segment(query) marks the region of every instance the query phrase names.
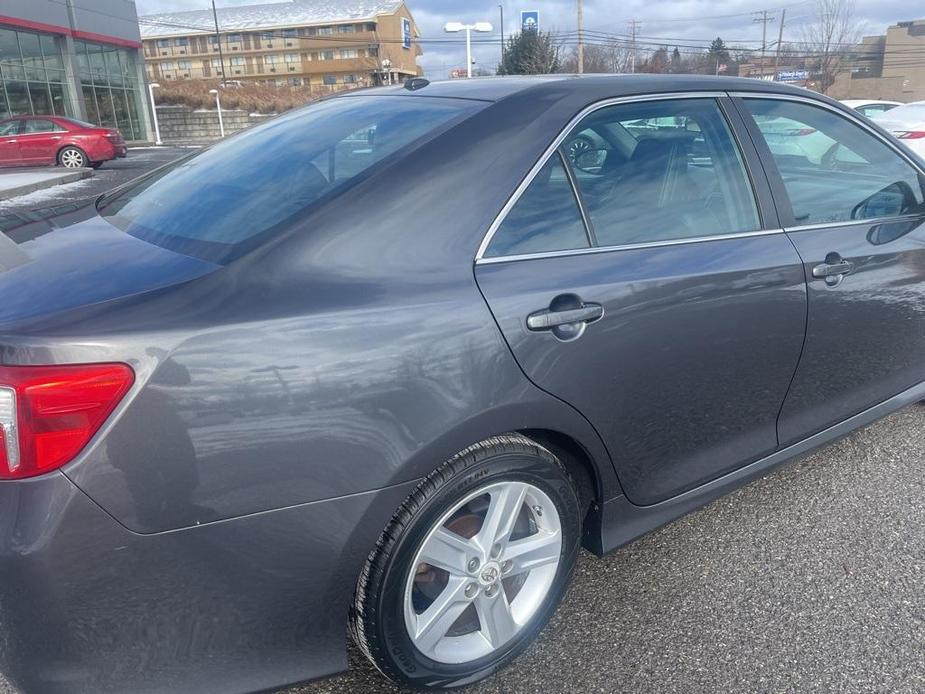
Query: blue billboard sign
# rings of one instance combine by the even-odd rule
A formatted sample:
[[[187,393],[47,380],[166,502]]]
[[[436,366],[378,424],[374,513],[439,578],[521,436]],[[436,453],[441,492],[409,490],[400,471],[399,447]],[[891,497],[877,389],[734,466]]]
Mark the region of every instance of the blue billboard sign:
[[[538,11],[521,11],[521,25],[522,31],[538,31]]]
[[[402,47],[410,50],[412,43],[412,38],[411,21],[407,18],[402,18]]]

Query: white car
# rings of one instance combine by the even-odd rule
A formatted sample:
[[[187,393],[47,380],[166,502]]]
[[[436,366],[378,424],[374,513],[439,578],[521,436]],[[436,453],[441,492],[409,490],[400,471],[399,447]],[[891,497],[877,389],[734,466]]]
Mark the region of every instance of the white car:
[[[889,131],[920,156],[925,158],[925,100],[904,105],[873,117],[877,124]]]
[[[866,116],[872,118],[878,115],[903,105],[901,102],[884,100],[855,100],[842,100],[841,103],[856,110]]]

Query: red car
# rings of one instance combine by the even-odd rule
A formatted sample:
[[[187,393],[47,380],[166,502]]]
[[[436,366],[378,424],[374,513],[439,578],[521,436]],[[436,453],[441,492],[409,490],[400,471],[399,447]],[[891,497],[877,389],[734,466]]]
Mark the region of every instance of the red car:
[[[127,155],[127,147],[120,132],[116,129],[102,127],[67,117],[41,115],[37,116],[20,116],[0,121],[0,167],[58,165],[70,168],[89,167],[98,168],[103,162]]]

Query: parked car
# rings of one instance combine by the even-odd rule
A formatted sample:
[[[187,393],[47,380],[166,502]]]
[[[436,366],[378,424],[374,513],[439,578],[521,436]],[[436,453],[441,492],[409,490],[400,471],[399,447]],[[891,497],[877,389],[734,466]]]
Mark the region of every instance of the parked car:
[[[345,669],[345,626],[382,673],[404,686],[438,688],[472,683],[502,668],[528,646],[556,609],[581,548],[606,553],[799,456],[925,396],[925,213],[922,164],[900,142],[859,114],[830,99],[782,84],[726,77],[635,75],[464,80],[347,92],[268,121],[114,191],[89,205],[37,211],[4,228],[0,256],[0,669],[22,692],[261,692]],[[820,132],[851,156],[816,160],[776,150],[767,122]]]
[[[119,130],[102,127],[67,117],[41,115],[43,116],[19,116],[0,121],[0,167],[57,165],[69,168],[91,167],[97,168],[107,161],[127,156],[127,146]]]
[[[904,104],[902,102],[883,100],[849,100],[851,99],[840,102],[845,105],[856,110],[866,116],[872,118]]]
[[[875,121],[881,126],[903,141],[904,144],[919,155],[925,157],[925,101],[920,101],[907,104],[880,115],[875,116]]]

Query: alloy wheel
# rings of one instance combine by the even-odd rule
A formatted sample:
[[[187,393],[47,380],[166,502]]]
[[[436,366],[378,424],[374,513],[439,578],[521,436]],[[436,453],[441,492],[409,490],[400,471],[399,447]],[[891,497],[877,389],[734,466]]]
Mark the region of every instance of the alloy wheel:
[[[555,581],[562,549],[562,530],[560,517],[551,499],[538,487],[519,481],[502,481],[477,489],[458,502],[428,532],[415,557],[404,591],[405,626],[413,644],[424,656],[441,663],[462,664],[490,655],[507,645],[529,622],[543,604]]]
[[[82,168],[85,164],[84,156],[79,150],[72,148],[68,148],[63,151],[60,156],[61,164],[67,168]]]

